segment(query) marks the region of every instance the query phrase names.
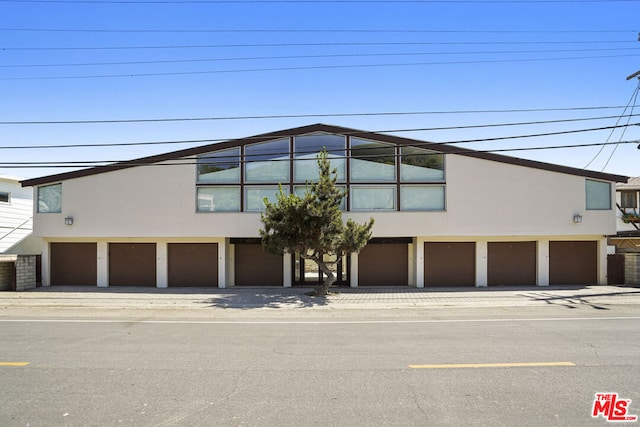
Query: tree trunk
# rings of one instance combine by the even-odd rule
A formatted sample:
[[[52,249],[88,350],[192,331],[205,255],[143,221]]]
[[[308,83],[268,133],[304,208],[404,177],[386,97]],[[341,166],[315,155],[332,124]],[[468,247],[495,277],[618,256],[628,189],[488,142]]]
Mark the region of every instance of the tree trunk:
[[[323,283],[317,286],[314,290],[315,291],[309,295],[324,297],[328,294],[329,288],[335,283],[337,279],[333,272],[328,266],[322,259],[322,257],[312,257],[311,259],[317,264],[319,268],[327,277]]]

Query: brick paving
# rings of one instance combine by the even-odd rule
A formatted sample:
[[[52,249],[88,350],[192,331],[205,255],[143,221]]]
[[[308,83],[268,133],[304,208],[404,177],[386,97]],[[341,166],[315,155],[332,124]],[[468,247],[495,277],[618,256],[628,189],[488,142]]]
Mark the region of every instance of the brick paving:
[[[422,289],[403,287],[339,288],[326,298],[318,298],[305,295],[311,289],[303,288],[230,288],[226,289],[210,288],[173,288],[165,289],[134,287],[113,287],[107,288],[62,286],[58,287],[45,287],[23,292],[0,292],[0,315],[2,308],[56,307],[122,309],[130,308],[143,309],[167,308],[186,309],[218,308],[223,309],[372,309],[446,307],[500,307],[562,305],[568,306],[622,304],[640,304],[640,287],[622,286],[578,286],[467,288],[428,288]]]

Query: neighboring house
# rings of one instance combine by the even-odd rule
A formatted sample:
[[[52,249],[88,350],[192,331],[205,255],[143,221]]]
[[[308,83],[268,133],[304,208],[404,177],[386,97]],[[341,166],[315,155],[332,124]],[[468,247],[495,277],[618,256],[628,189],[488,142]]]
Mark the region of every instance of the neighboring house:
[[[320,280],[319,272],[294,253],[279,257],[263,252],[259,241],[260,215],[264,197],[274,200],[280,183],[286,192],[304,193],[306,181],[317,178],[316,153],[326,146],[338,175],[338,185],[345,189],[344,216],[361,223],[374,216],[373,238],[360,253],[347,256],[338,265],[339,284],[353,286],[392,285],[417,287],[576,284],[607,284],[607,236],[616,233],[614,184],[629,178],[405,138],[328,125],[316,124],[104,166],[27,180],[22,185],[36,187],[35,234],[43,238],[43,285],[144,286],[295,286]]]
[[[25,239],[32,233],[33,199],[33,192],[29,189],[23,188],[20,184],[20,178],[0,175],[0,254],[12,253],[13,254],[24,250]],[[24,248],[19,247],[21,242]],[[41,247],[37,247],[38,252]]]
[[[42,241],[32,235],[33,218],[33,191],[20,185],[20,178],[0,175],[0,290],[14,289],[16,280],[15,275],[16,263],[19,255],[35,255],[40,254]]]
[[[636,285],[640,284],[640,177],[630,178],[627,183],[620,183],[616,185],[617,230],[617,233],[609,239],[609,243],[615,246],[617,254],[621,254],[624,259],[624,282],[627,284]]]

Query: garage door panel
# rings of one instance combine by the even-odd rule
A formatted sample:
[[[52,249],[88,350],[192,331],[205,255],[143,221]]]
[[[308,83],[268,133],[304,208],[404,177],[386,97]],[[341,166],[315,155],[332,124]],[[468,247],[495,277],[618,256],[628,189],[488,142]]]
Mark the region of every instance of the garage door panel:
[[[474,242],[425,242],[424,247],[424,268],[425,286],[429,287],[434,286],[475,286],[475,266],[476,250]]]
[[[408,286],[408,245],[405,243],[369,243],[360,252],[358,256],[358,286],[371,286],[382,285],[389,286],[393,285]]]
[[[502,285],[536,285],[537,281],[537,243],[533,241],[531,242],[488,242],[488,282],[489,286]]]
[[[50,265],[51,285],[92,286],[97,286],[97,244],[88,242],[55,242],[50,244]]]
[[[593,284],[597,283],[598,275],[597,267],[598,263],[598,241],[552,241],[549,245],[549,270],[550,284],[558,285],[561,284]]]
[[[109,243],[109,286],[156,286],[156,243]]]
[[[268,252],[263,250],[261,244],[235,244],[235,286],[283,286],[283,257],[274,255]]]
[[[168,246],[168,286],[173,287],[187,286],[196,287],[204,286],[211,287],[217,287],[218,283],[218,245],[215,243],[170,243]]]

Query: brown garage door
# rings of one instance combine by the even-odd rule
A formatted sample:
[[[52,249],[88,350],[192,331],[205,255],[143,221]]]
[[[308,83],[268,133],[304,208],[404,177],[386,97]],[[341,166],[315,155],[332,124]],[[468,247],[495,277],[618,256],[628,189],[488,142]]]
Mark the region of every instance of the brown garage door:
[[[536,242],[488,242],[488,285],[535,285],[537,282],[536,262],[537,256],[537,247]]]
[[[552,241],[549,245],[549,266],[550,284],[593,284],[597,283],[597,257],[598,247],[596,241]]]
[[[97,243],[50,243],[50,261],[51,285],[74,285],[97,286]]]
[[[475,242],[425,242],[424,247],[424,268],[425,286],[429,287],[436,286],[475,286]]]
[[[189,286],[204,286],[217,287],[218,283],[218,245],[215,243],[170,243],[168,246],[168,284],[170,287]]]
[[[360,252],[358,256],[358,286],[372,286],[379,285],[392,286],[399,285],[408,286],[408,245],[405,243],[368,243]]]
[[[263,250],[261,244],[235,244],[235,285],[240,286],[283,286],[283,260],[282,256],[277,256]]]
[[[109,243],[109,286],[156,286],[156,247],[155,243]]]

